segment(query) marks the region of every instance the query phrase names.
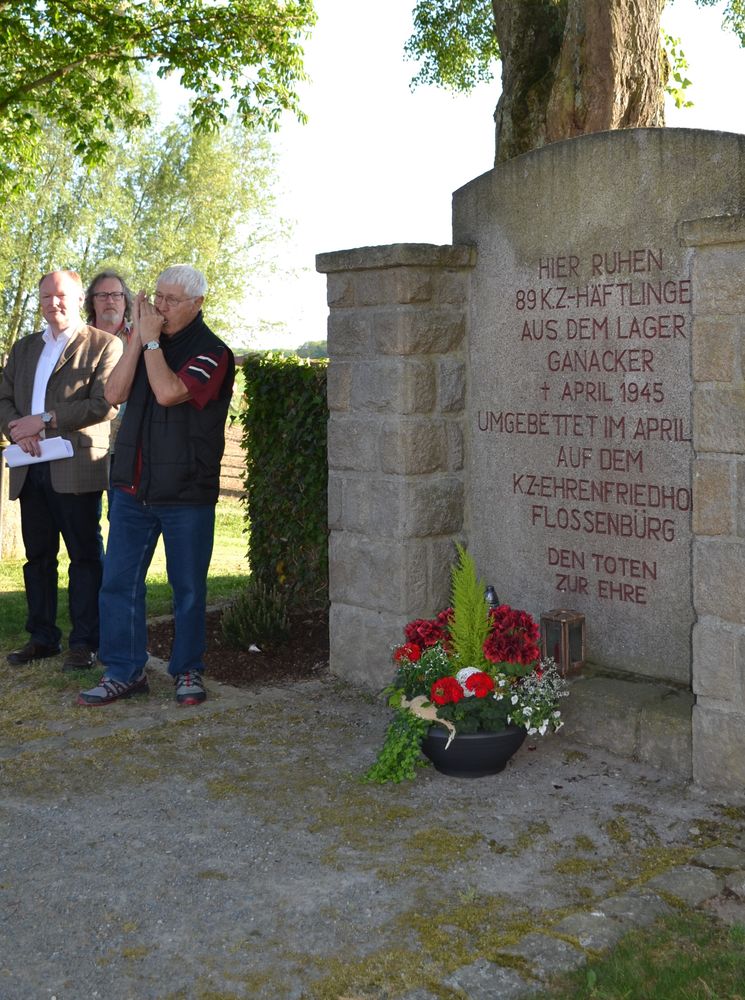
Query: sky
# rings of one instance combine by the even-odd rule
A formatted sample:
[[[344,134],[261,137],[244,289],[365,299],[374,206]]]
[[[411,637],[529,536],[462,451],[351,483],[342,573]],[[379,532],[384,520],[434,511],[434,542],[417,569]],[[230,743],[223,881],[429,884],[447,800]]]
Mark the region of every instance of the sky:
[[[274,143],[278,156],[278,212],[294,224],[292,237],[280,254],[288,273],[264,282],[261,294],[248,301],[238,323],[248,334],[238,340],[257,348],[298,346],[305,341],[326,339],[325,276],[315,273],[316,253],[400,242],[450,243],[451,239],[451,192],[493,167],[494,148],[493,111],[499,96],[499,78],[467,95],[452,95],[436,87],[409,88],[417,64],[404,59],[403,47],[412,30],[413,0],[316,0],[318,22],[304,50],[309,82],[300,87],[301,104],[310,121],[304,127],[287,117]],[[695,106],[685,110],[667,109],[668,126],[703,128],[745,133],[745,52],[732,34],[721,30],[723,2],[713,8],[698,8],[692,0],[669,0],[662,21],[669,33],[681,38],[693,84],[687,91]],[[258,334],[258,321],[282,325],[284,333]]]

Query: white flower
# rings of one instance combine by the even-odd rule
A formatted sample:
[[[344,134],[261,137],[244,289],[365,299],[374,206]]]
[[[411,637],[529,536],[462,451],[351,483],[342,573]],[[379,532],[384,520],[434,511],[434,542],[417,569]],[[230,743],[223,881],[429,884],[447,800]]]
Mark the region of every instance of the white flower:
[[[509,685],[503,677],[497,677],[495,680],[495,688],[493,696],[497,700],[501,700],[509,690]]]
[[[518,704],[519,699],[517,694],[513,694],[511,699],[511,703],[514,705]]]

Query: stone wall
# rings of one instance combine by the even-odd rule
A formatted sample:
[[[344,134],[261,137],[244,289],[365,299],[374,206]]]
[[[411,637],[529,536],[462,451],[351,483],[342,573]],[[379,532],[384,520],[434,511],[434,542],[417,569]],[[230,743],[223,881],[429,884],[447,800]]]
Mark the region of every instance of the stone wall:
[[[694,603],[697,619],[693,632],[693,690],[697,698],[693,711],[693,778],[702,785],[738,790],[745,788],[745,217],[741,215],[685,221],[681,226],[682,242],[690,248],[693,280],[693,333],[694,499],[693,532]]]
[[[463,537],[464,449],[462,420],[465,401],[464,342],[469,276],[475,257],[473,248],[406,244],[322,254],[317,257],[317,269],[328,276],[329,506],[330,665],[333,672],[377,689],[391,679],[391,648],[402,641],[402,626],[411,618],[433,613],[447,605],[455,539]]]

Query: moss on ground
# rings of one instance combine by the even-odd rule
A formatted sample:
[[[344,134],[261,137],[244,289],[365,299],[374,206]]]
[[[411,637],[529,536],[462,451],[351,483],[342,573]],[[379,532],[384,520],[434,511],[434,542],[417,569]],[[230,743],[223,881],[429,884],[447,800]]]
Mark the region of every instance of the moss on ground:
[[[3,680],[3,697],[0,703],[0,749],[12,752],[27,749],[33,751],[35,742],[57,737],[69,731],[109,728],[113,722],[124,722],[134,716],[141,717],[143,705],[147,705],[149,714],[159,711],[163,702],[172,700],[172,688],[169,680],[154,672],[149,673],[151,692],[150,698],[137,698],[116,703],[101,709],[82,707],[76,704],[77,691],[97,684],[101,668],[62,674],[57,660],[36,662],[22,669],[7,670]]]
[[[745,821],[745,806],[725,805],[719,805],[715,807],[720,814],[730,820],[742,822]]]
[[[574,845],[576,849],[580,851],[593,852],[596,850],[596,844],[590,837],[584,834],[580,834],[574,837]]]
[[[133,961],[142,959],[146,957],[151,953],[152,949],[146,946],[129,946],[122,949],[121,952],[122,957]]]
[[[593,860],[585,858],[574,857],[562,859],[555,864],[553,869],[557,874],[578,875],[591,874],[603,872],[607,867],[607,859],[597,859]]]
[[[631,839],[631,832],[628,824],[625,819],[620,818],[608,820],[604,825],[604,829],[610,840],[621,845],[625,845],[629,843]]]
[[[550,825],[544,821],[534,821],[521,826],[520,832],[511,845],[508,846],[507,851],[510,855],[517,856],[525,851],[534,847],[537,840],[541,837],[549,835],[551,831]]]
[[[317,864],[327,869],[375,872],[384,893],[392,881],[402,881],[406,908],[377,929],[380,946],[363,954],[372,943],[363,941],[353,954],[289,956],[281,942],[261,940],[261,946],[281,949],[283,960],[309,970],[308,1000],[399,996],[420,988],[443,1000],[463,1000],[462,995],[441,985],[449,973],[479,957],[528,973],[524,960],[504,953],[528,932],[549,933],[557,920],[596,899],[591,878],[622,891],[689,860],[701,847],[727,841],[744,818],[737,809],[722,806],[717,816],[696,820],[690,843],[663,844],[650,822],[648,809],[632,803],[614,805],[612,814],[597,814],[592,827],[562,843],[548,822],[512,819],[498,838],[487,839],[479,827],[479,814],[463,809],[457,794],[439,799],[436,813],[425,814],[412,786],[373,788],[339,771],[338,760],[359,738],[356,720],[332,717],[319,725],[318,713],[293,714],[289,728],[285,694],[263,700],[258,711],[250,705],[176,718],[168,678],[153,678],[154,695],[148,701],[124,702],[97,713],[73,706],[71,697],[80,685],[64,680],[60,688],[28,677],[12,682],[13,697],[0,707],[0,741],[7,736],[18,750],[3,778],[4,793],[46,798],[89,791],[97,776],[115,768],[118,786],[137,786],[184,774],[228,813],[228,804],[267,828],[289,825],[322,842]],[[521,857],[567,876],[565,898],[575,905],[554,911],[481,889],[479,873]],[[249,996],[280,997],[288,993],[287,969],[236,975],[236,993],[218,991],[209,983],[210,965],[187,999],[232,1000]],[[236,958],[256,952],[257,938],[250,937],[228,949]],[[146,957],[147,948],[135,940],[119,953],[134,962]],[[194,874],[201,880],[229,880],[229,874],[207,866]],[[72,733],[106,724],[107,731],[86,740]],[[61,742],[65,753],[49,754],[49,735]],[[251,767],[257,752],[273,766]],[[327,907],[326,920],[343,919]],[[167,1000],[187,1000],[178,990]],[[74,727],[66,736],[58,730],[69,723]]]
[[[440,984],[442,969],[440,963],[433,964],[427,960],[421,951],[413,948],[394,947],[386,950],[381,950],[351,962],[333,958],[327,961],[317,963],[319,977],[307,990],[307,996],[313,1000],[339,1000],[343,998],[358,1000],[373,996],[379,996],[382,990],[389,996],[400,996],[417,989],[426,989],[445,1000],[458,998],[458,993],[443,988]]]

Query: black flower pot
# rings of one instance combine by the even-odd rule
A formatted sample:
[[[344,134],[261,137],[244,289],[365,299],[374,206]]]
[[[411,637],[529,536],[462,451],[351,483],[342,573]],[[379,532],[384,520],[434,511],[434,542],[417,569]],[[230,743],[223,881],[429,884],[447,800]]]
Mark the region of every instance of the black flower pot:
[[[526,729],[512,725],[499,732],[481,732],[456,735],[446,750],[449,733],[443,726],[432,725],[422,743],[422,751],[438,771],[451,777],[474,778],[500,773],[526,738]]]

